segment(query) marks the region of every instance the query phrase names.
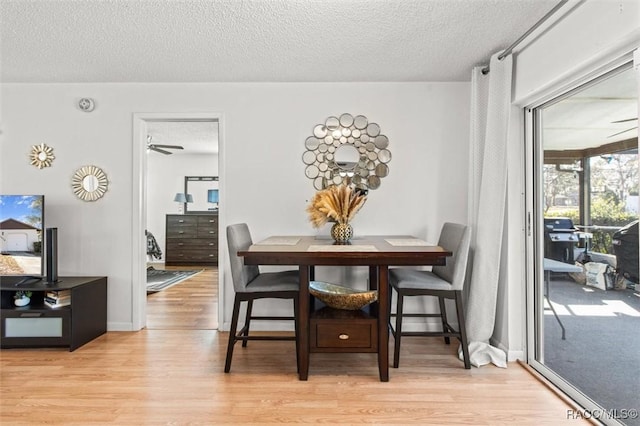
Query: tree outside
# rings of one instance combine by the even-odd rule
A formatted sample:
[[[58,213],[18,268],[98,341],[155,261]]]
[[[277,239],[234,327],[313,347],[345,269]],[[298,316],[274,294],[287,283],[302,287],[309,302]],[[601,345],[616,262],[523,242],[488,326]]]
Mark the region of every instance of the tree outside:
[[[589,231],[593,234],[591,245],[592,251],[613,254],[612,235],[616,230],[638,219],[638,191],[639,187],[638,160],[638,154],[610,154],[590,158],[591,182],[591,225],[606,227],[614,227],[614,229],[597,229]],[[555,165],[544,165],[544,185],[545,217],[570,217],[575,224],[579,224],[579,171],[558,171]]]

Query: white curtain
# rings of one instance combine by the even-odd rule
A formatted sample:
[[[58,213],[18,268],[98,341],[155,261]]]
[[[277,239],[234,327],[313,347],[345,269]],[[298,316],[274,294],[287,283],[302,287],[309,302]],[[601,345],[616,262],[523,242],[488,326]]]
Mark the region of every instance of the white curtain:
[[[506,159],[511,103],[512,73],[512,59],[511,54],[499,61],[497,52],[490,60],[490,71],[487,75],[482,75],[482,67],[474,68],[472,76],[470,158],[470,183],[469,222],[472,227],[472,264],[465,312],[471,364],[477,367],[485,364],[492,363],[500,367],[506,367],[506,355],[504,351],[490,345],[489,341],[494,331],[505,211],[507,174]]]

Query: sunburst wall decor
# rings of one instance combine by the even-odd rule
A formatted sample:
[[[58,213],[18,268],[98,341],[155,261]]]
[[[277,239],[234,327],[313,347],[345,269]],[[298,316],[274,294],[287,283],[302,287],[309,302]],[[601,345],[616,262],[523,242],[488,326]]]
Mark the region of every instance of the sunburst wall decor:
[[[53,153],[53,148],[41,143],[40,145],[36,145],[32,146],[31,152],[30,156],[31,162],[30,164],[35,166],[40,169],[46,167],[50,167],[55,157]]]

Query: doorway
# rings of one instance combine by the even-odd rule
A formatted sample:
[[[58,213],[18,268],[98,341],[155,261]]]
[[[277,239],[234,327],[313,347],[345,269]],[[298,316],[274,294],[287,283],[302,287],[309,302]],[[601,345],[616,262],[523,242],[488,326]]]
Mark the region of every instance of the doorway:
[[[606,424],[640,425],[640,421],[630,416],[636,408],[640,389],[640,299],[638,252],[638,192],[640,185],[638,153],[638,78],[631,62],[626,62],[579,86],[532,108],[529,118],[532,122],[533,144],[531,153],[533,193],[532,207],[534,228],[531,257],[535,261],[530,319],[529,358],[531,365],[591,413],[602,413],[596,418]]]
[[[134,194],[139,200],[138,224],[144,237],[134,269],[134,287],[140,291],[134,291],[134,324],[139,321],[139,328],[158,329],[217,329],[219,322],[220,281],[218,271],[218,214],[224,207],[220,200],[214,207],[208,208],[206,197],[207,192],[191,194],[196,188],[189,188],[186,179],[193,174],[215,178],[216,196],[220,188],[220,173],[219,164],[220,140],[219,116],[212,114],[141,114],[135,116],[134,131],[139,140],[138,159],[134,154],[134,163],[139,165],[140,183],[134,187]],[[177,255],[189,255],[177,263],[173,224],[186,223],[189,232],[197,233],[196,228],[190,228],[191,224],[201,223],[204,231],[204,219],[216,219],[207,223],[214,234],[209,234],[206,247],[199,247],[198,256],[188,247]],[[188,237],[179,242],[193,245],[195,238]],[[197,257],[206,251],[207,259]],[[195,204],[190,202],[194,197],[199,201]],[[194,212],[194,205],[200,210]]]

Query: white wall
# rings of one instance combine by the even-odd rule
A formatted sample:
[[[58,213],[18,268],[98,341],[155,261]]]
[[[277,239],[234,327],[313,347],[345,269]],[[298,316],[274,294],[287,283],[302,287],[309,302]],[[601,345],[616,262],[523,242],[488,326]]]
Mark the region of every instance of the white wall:
[[[539,32],[532,41],[525,43],[517,50],[514,63],[514,101],[520,108],[562,91],[591,74],[608,62],[629,52],[640,45],[640,3],[635,0],[615,1],[587,0],[583,2],[569,2],[560,15],[564,15],[559,21]],[[526,345],[525,289],[527,260],[525,249],[525,181],[530,178],[524,175],[525,147],[523,113],[521,109],[511,116],[518,131],[509,147],[509,179],[507,219],[508,223],[507,254],[501,273],[502,279],[498,303],[498,318],[504,319],[497,322],[493,338],[495,343],[508,350],[510,359],[523,358]]]
[[[614,1],[606,0],[587,0],[576,4],[570,1],[564,9],[568,11],[558,22],[546,30],[531,43],[522,45],[523,49],[517,53],[515,63],[517,77],[514,86],[514,98],[519,104],[530,98],[536,98],[542,90],[551,88],[561,80],[575,78],[581,73],[605,55],[617,50],[621,53],[628,51],[629,47],[634,45],[638,48],[638,34],[640,30],[640,2],[633,0]]]
[[[60,275],[107,275],[109,280],[108,324],[109,330],[127,330],[132,328],[132,256],[133,166],[133,113],[222,113],[223,133],[220,137],[224,163],[220,168],[223,189],[221,223],[249,222],[255,241],[273,234],[314,233],[305,214],[306,203],[314,193],[311,181],[306,178],[301,158],[306,137],[310,135],[315,124],[322,122],[329,116],[343,113],[362,114],[379,124],[390,140],[390,175],[383,179],[380,189],[371,192],[368,202],[353,222],[356,234],[413,234],[435,241],[444,221],[465,222],[467,207],[467,179],[469,119],[469,83],[412,83],[166,84],[5,84],[1,86],[2,132],[0,146],[0,191],[10,193],[45,193],[47,226],[59,228]],[[86,164],[94,164],[104,169],[109,179],[109,190],[103,199],[90,204],[76,199],[69,186],[73,171]],[[40,170],[29,165],[28,156],[31,145],[45,143],[53,147],[56,158],[52,167]],[[221,269],[225,287],[225,321],[229,320],[232,294],[228,267],[225,263]],[[97,106],[92,113],[81,112],[75,105],[80,97],[94,97]]]

